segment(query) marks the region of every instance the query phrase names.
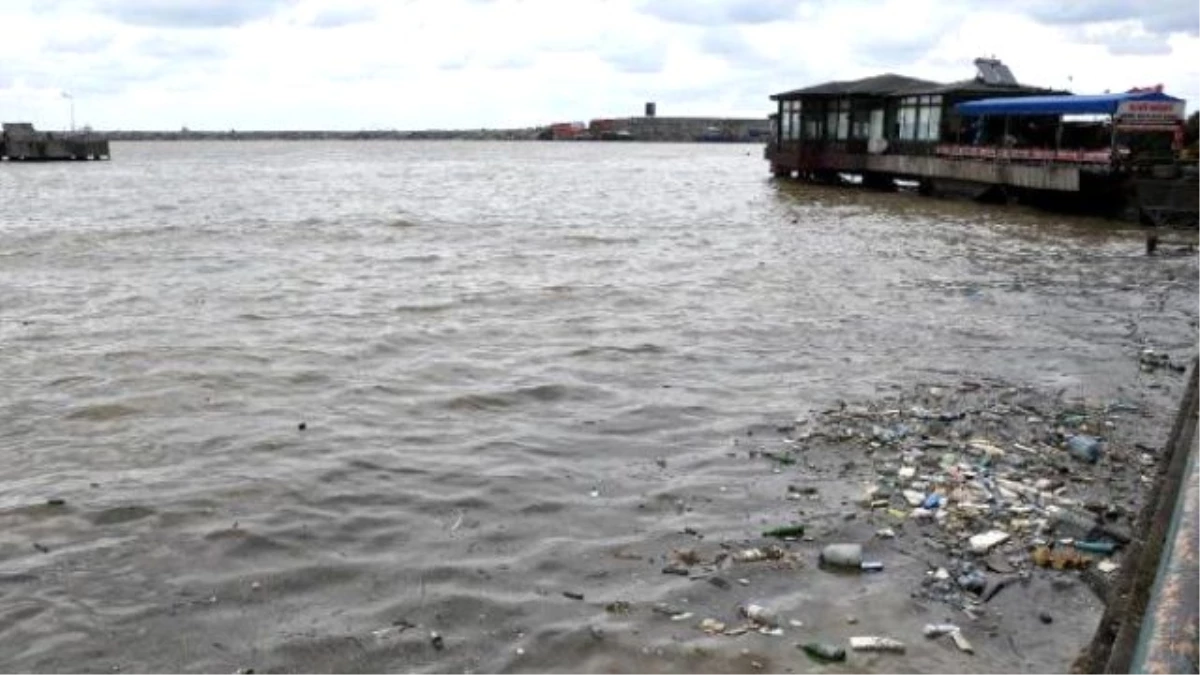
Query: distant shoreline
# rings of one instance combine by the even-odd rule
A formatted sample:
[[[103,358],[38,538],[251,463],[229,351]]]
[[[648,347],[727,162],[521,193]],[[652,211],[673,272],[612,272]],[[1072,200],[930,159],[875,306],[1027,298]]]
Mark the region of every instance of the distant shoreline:
[[[194,131],[181,132],[161,131],[95,131],[89,132],[112,141],[129,142],[152,141],[344,141],[379,140],[399,141],[442,140],[503,141],[537,141],[541,129],[518,129],[514,130],[468,130],[464,131],[442,130],[420,131]],[[634,141],[651,142],[729,142],[747,144],[762,144],[764,139],[732,139],[716,141],[700,141],[694,138],[676,137],[672,138],[661,138],[629,139]],[[577,142],[595,141],[606,142],[598,139],[582,138],[573,140]]]
[[[440,130],[418,131],[374,130],[350,131],[307,131],[303,130],[265,131],[99,131],[92,132],[114,141],[157,141],[262,140],[429,140],[433,139],[508,140],[536,140],[538,129],[517,129],[513,130]]]

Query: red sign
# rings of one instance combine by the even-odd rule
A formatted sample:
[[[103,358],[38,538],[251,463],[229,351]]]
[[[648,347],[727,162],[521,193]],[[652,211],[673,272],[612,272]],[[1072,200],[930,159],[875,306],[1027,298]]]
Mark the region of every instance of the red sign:
[[[1161,125],[1173,123],[1184,118],[1185,108],[1185,102],[1181,101],[1124,101],[1119,104],[1115,117],[1117,123],[1124,126],[1135,125]]]

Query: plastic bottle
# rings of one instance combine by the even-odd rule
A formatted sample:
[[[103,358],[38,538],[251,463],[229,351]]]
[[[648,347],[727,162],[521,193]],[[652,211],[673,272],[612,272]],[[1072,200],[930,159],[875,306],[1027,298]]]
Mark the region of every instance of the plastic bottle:
[[[835,567],[860,569],[863,561],[862,552],[862,546],[858,544],[831,544],[824,547],[819,558],[819,564]]]
[[[801,645],[802,650],[815,660],[824,662],[845,661],[846,655],[844,648],[833,644],[812,642]]]

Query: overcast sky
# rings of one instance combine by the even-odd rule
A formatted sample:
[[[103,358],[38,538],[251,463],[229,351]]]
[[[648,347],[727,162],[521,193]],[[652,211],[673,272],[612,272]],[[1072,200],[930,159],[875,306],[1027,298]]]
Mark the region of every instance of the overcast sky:
[[[1091,93],[1164,83],[1168,92],[1188,99],[1189,112],[1200,102],[1200,20],[1194,0],[593,0],[0,0],[0,119],[27,120],[48,129],[68,127],[72,94],[77,124],[106,129],[403,129],[532,126],[552,122],[640,114],[644,101],[657,101],[660,115],[766,116],[769,94],[824,81],[892,72],[947,82],[974,76],[973,58],[993,54],[1008,63],[1021,82]]]

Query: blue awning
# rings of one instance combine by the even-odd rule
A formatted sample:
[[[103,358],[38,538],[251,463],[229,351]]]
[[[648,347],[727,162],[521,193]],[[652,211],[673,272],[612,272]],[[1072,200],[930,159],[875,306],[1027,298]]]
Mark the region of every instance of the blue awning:
[[[1159,92],[1143,92],[1091,95],[1066,95],[993,98],[965,102],[955,105],[957,112],[963,115],[1040,115],[1115,114],[1120,104],[1126,101],[1163,101],[1178,102],[1182,100]]]

